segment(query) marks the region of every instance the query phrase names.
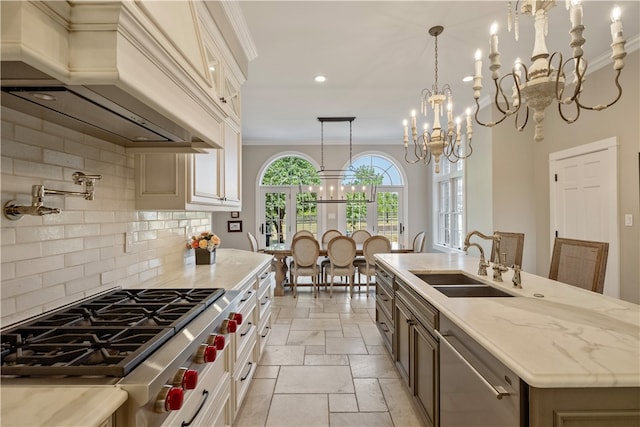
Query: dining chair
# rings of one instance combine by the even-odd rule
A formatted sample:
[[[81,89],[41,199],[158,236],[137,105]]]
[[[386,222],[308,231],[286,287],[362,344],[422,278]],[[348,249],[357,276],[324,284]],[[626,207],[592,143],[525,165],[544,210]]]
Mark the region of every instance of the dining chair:
[[[306,236],[300,236],[292,241],[291,251],[293,260],[290,267],[293,296],[295,299],[297,296],[297,285],[299,276],[310,276],[312,279],[313,293],[316,298],[318,294],[318,279],[320,270],[317,262],[320,250],[318,242],[314,237]]]
[[[376,276],[375,260],[374,255],[378,253],[391,253],[391,242],[387,237],[380,235],[369,237],[363,244],[363,252],[365,260],[365,264],[357,267],[359,275],[364,275],[366,278],[366,295],[369,296],[369,286],[370,282],[369,278]]]
[[[365,229],[360,229],[352,232],[351,237],[355,242],[357,248],[359,247],[361,248],[366,240],[371,236],[370,232]],[[357,270],[360,266],[365,264],[365,260],[364,256],[356,256],[354,260],[354,265]],[[359,279],[358,281],[358,291],[359,289]]]
[[[590,241],[555,237],[550,268],[549,278],[555,280],[595,292],[602,294],[603,292],[609,243],[605,242]]]
[[[297,237],[304,236],[308,236],[313,237],[315,238],[314,234],[311,231],[307,230],[299,230],[293,235],[292,240],[296,239]]]
[[[336,275],[341,276],[345,276],[349,278],[349,282],[350,296],[353,296],[353,289],[355,270],[353,263],[356,253],[356,243],[352,238],[345,236],[336,236],[328,243],[327,251],[330,262],[329,268],[330,284],[330,297],[332,297],[334,278]]]
[[[247,232],[246,234],[250,244],[252,253],[253,252],[258,252],[259,248],[258,242],[256,238],[251,232]]]
[[[414,237],[412,245],[413,251],[413,252],[417,252],[422,253],[424,249],[425,241],[425,232],[421,231]]]
[[[502,254],[506,254],[506,262],[503,263],[507,267],[515,265],[522,267],[522,263],[524,240],[525,236],[524,233],[520,233],[496,231],[493,233],[501,236],[500,243],[500,262],[502,262]],[[491,261],[495,260],[496,242],[494,241],[492,246],[490,260]]]
[[[323,248],[327,248],[329,241],[335,237],[343,235],[339,230],[335,229],[331,229],[324,232],[321,238],[321,243]],[[322,273],[323,282],[325,286],[325,290],[326,292],[327,280],[327,275],[326,271],[330,264],[328,256],[326,256],[320,261],[321,275]]]

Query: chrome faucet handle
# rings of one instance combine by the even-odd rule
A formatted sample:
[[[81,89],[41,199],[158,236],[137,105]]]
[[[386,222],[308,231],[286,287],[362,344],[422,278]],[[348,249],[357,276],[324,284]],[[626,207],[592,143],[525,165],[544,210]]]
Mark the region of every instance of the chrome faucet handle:
[[[521,267],[518,265],[512,265],[512,270],[513,268],[514,272],[512,279],[512,282],[515,288],[522,289],[521,282]]]
[[[508,267],[503,264],[506,264],[506,253],[501,253],[502,261],[494,262],[493,267],[492,265],[493,271],[493,280],[498,282],[502,282],[502,273],[508,271]],[[495,259],[499,260],[497,253]]]
[[[482,253],[481,255],[478,270],[478,275],[483,276],[487,276],[487,269],[490,265],[490,263],[486,261]]]

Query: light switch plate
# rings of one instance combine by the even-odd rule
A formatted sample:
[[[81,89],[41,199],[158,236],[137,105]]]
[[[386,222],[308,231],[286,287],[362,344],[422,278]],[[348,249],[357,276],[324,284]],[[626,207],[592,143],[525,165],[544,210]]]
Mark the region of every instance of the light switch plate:
[[[625,214],[625,226],[633,226],[633,215],[631,214]]]

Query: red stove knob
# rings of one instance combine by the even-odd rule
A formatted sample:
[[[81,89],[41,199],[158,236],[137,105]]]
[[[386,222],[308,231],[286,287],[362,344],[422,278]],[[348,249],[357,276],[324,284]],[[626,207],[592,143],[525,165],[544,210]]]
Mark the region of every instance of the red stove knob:
[[[205,363],[210,363],[216,361],[217,352],[217,348],[213,345],[205,344],[201,344],[198,349],[195,359],[195,362],[200,364]]]
[[[238,325],[236,320],[233,320],[229,319],[227,325],[227,329],[229,333],[235,333]]]
[[[230,313],[229,318],[231,320],[235,320],[237,324],[237,325],[241,325],[243,321],[243,317],[242,313]]]
[[[156,399],[155,406],[155,411],[161,413],[169,411],[181,409],[183,403],[184,395],[183,389],[179,387],[175,387],[170,385],[164,385],[158,395]]]
[[[225,336],[223,335],[211,334],[208,339],[208,344],[213,345],[216,349],[221,351],[224,349],[225,343]]]
[[[187,390],[193,389],[196,387],[198,380],[198,375],[197,371],[190,369],[184,368],[180,368],[176,373],[173,381],[173,385],[177,387],[181,387],[182,389]]]

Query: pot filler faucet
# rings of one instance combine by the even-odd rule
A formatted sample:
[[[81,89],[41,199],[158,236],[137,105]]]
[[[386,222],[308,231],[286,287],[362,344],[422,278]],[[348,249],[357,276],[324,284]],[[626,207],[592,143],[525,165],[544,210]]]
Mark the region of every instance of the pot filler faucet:
[[[47,195],[66,195],[82,197],[87,200],[94,200],[95,181],[101,179],[102,175],[87,175],[81,172],[75,172],[72,176],[73,182],[78,185],[84,184],[84,192],[48,189],[43,185],[32,185],[32,202],[30,206],[20,205],[14,199],[6,203],[4,207],[4,213],[7,218],[11,220],[17,220],[21,218],[25,215],[41,216],[51,214],[57,214],[62,211],[58,208],[52,208],[44,206],[44,197]]]
[[[483,248],[478,243],[470,243],[470,239],[474,234],[485,240],[491,240],[495,242],[495,253],[493,263],[493,281],[502,282],[502,273],[509,269],[500,261],[500,246],[501,236],[495,233],[490,236],[484,234],[476,230],[468,233],[465,238],[463,251],[467,252],[469,247],[472,246],[477,247],[480,252],[480,262],[479,264],[478,275],[487,275],[487,268],[490,264],[485,260]],[[506,261],[506,253],[502,256]]]

